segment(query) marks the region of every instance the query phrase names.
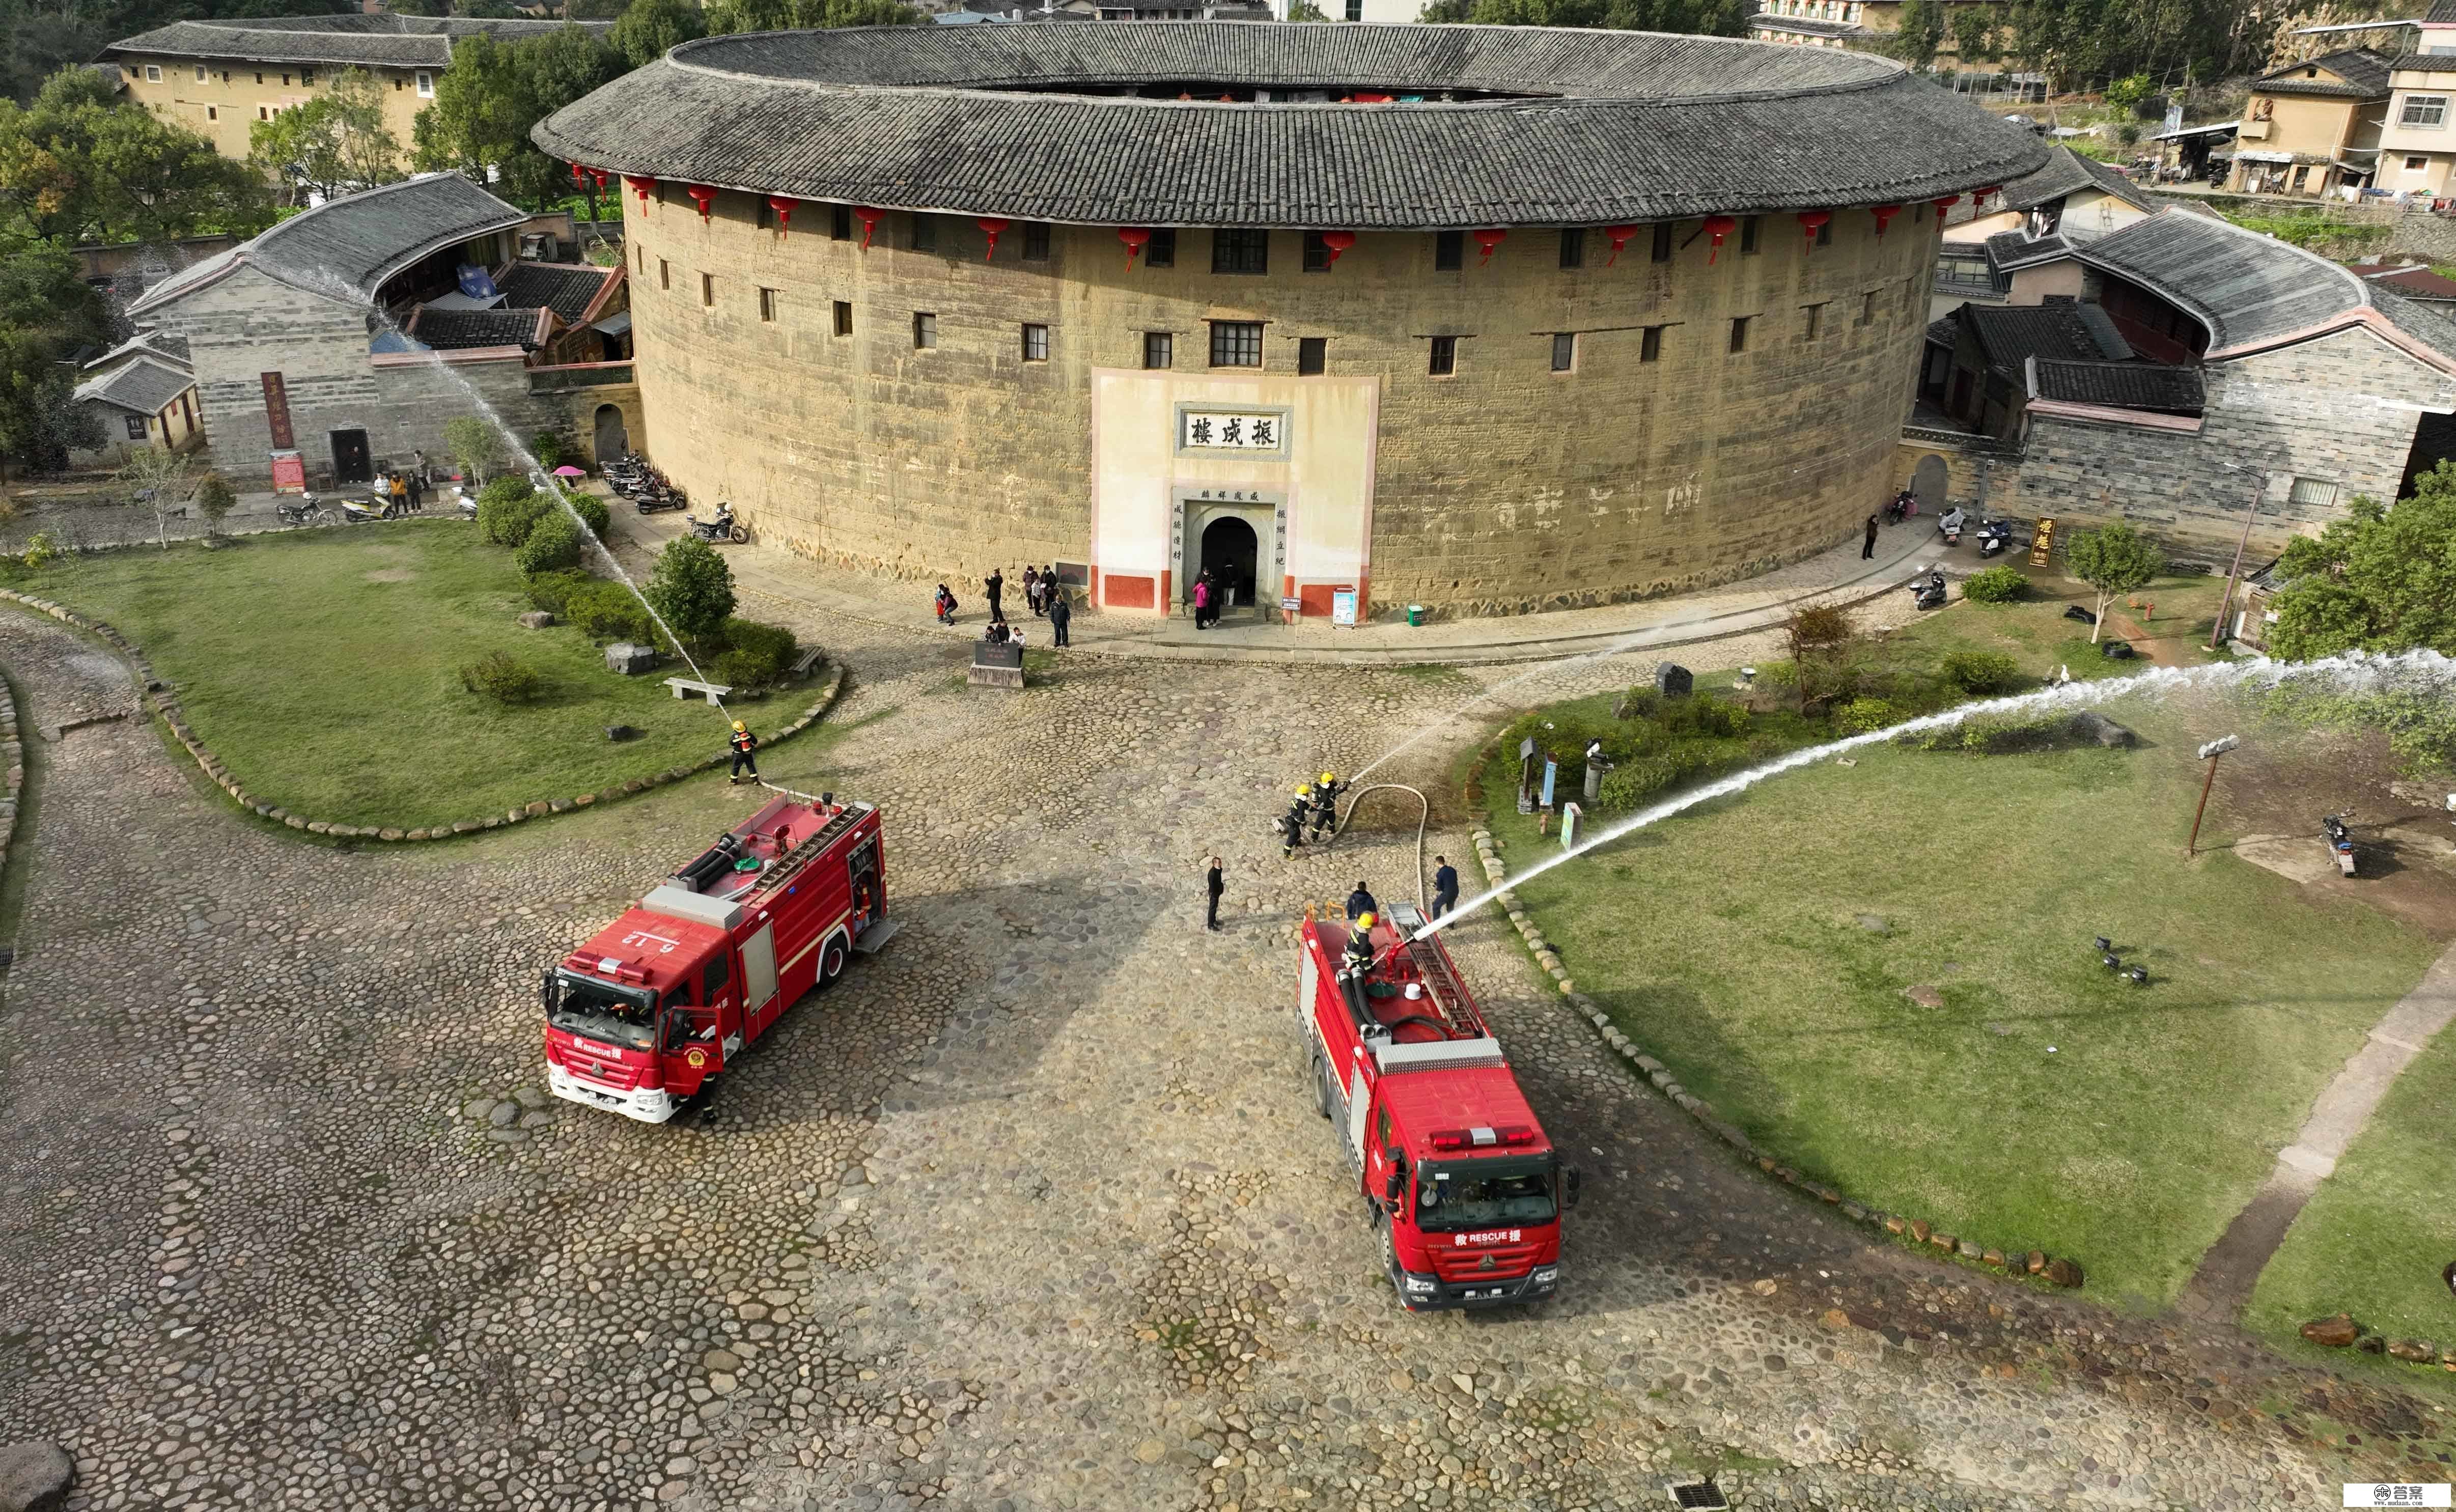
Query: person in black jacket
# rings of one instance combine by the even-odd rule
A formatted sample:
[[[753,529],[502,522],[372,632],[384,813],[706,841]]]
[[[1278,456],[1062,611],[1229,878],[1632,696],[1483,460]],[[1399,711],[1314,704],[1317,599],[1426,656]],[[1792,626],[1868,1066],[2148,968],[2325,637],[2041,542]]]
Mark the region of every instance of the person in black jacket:
[[[757,736],[748,730],[745,722],[737,720],[733,723],[728,744],[732,753],[729,784],[738,784],[746,767],[754,783],[760,780],[756,766],[754,753],[759,743]]]
[[[1062,647],[1070,645],[1069,627],[1071,621],[1071,605],[1062,585],[1053,584],[1047,614],[1053,627],[1053,645]]]
[[[990,615],[993,620],[1002,619],[1001,598],[1004,584],[1001,571],[993,568],[993,572],[985,581],[985,591],[988,602]]]
[[[1444,916],[1457,907],[1459,893],[1459,880],[1457,870],[1446,862],[1446,857],[1436,855],[1437,869],[1434,876],[1433,916],[1437,919]]]
[[[1345,911],[1352,920],[1366,914],[1378,914],[1380,910],[1378,903],[1368,889],[1365,881],[1360,880],[1346,901]]]
[[[1214,855],[1209,858],[1206,881],[1208,903],[1205,930],[1215,932],[1221,930],[1218,916],[1219,901],[1224,891],[1224,879],[1220,857]]]

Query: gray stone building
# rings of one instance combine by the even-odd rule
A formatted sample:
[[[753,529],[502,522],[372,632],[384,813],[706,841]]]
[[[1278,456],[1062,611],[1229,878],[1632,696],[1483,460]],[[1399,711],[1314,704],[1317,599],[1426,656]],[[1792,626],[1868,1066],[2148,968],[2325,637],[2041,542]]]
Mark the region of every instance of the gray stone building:
[[[2270,556],[2294,534],[2315,533],[2355,497],[2400,498],[2417,473],[2456,453],[2456,323],[2313,254],[2207,216],[2169,210],[2097,239],[2047,250],[2077,272],[2079,293],[2025,311],[1965,306],[1932,330],[1918,414],[1904,439],[1904,471],[1990,513],[2085,521],[2125,517],[2160,539],[2180,561],[2221,561],[2231,553],[2256,499],[2251,541]]]
[[[186,338],[205,415],[214,464],[242,488],[297,483],[327,488],[365,480],[387,463],[406,464],[418,450],[440,463],[445,421],[489,406],[523,439],[541,430],[572,428],[574,392],[607,378],[627,385],[628,365],[608,366],[605,343],[592,328],[623,292],[623,270],[517,263],[518,234],[530,217],[457,174],[436,173],[329,201],[156,285],[130,308],[140,326]]]

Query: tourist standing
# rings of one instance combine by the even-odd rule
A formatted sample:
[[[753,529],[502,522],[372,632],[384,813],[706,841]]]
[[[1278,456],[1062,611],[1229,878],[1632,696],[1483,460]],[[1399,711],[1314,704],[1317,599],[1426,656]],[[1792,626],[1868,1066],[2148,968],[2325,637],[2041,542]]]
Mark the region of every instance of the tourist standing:
[[[993,568],[993,572],[985,581],[985,591],[989,605],[990,615],[993,621],[1002,619],[1001,600],[1004,584],[1001,569]]]
[[[1035,566],[1028,564],[1023,575],[1023,586],[1028,606],[1036,617],[1041,611],[1041,591],[1038,572]]]
[[[933,609],[938,620],[942,624],[952,625],[958,603],[948,587],[942,582],[937,586],[933,601]]]
[[[1447,915],[1457,906],[1459,891],[1459,878],[1455,868],[1448,864],[1445,857],[1437,855],[1435,859],[1437,864],[1434,880],[1433,916],[1437,919]]]
[[[1347,900],[1345,910],[1352,920],[1365,914],[1380,912],[1378,903],[1370,892],[1364,880],[1360,879]]]
[[[1211,586],[1207,574],[1197,580],[1192,591],[1195,625],[1198,631],[1208,627],[1208,609],[1210,602]]]
[[[395,473],[391,478],[389,488],[392,513],[404,515],[408,510],[409,504],[407,478],[405,473]]]
[[[1864,531],[1862,560],[1872,560],[1877,540],[1879,528],[1877,517],[1872,513],[1867,519]]]
[[[1224,881],[1221,861],[1218,854],[1209,857],[1206,883],[1208,901],[1205,929],[1213,933],[1220,930],[1218,915],[1219,901],[1224,891]]]
[[[1069,645],[1069,626],[1071,620],[1071,604],[1061,587],[1050,601],[1048,615],[1053,626],[1053,646],[1064,647]]]
[[[407,488],[409,506],[412,513],[422,512],[422,503],[425,487],[420,472],[414,468],[407,476]]]

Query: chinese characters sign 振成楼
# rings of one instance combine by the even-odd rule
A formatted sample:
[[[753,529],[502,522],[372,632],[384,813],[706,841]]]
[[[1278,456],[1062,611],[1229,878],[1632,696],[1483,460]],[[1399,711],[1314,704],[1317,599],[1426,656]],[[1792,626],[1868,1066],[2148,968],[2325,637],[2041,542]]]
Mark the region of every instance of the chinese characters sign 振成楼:
[[[1186,449],[1227,451],[1279,451],[1284,445],[1284,419],[1279,414],[1188,409],[1179,412],[1179,446]]]

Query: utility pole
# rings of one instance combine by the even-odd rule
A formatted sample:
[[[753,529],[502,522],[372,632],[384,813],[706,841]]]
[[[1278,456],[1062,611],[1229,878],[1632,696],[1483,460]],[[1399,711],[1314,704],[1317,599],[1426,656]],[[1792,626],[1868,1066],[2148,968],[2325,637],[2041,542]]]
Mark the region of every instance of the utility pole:
[[[2220,757],[2240,745],[2239,737],[2230,735],[2199,747],[2198,756],[2207,762],[2207,772],[2187,848],[2187,860],[2197,856],[2197,836],[2200,829]]]
[[[2248,537],[2257,515],[2258,505],[2267,486],[2266,473],[2262,472],[2250,501],[2242,529],[2217,612],[2211,638],[2207,649],[2214,651],[2224,644],[2226,621],[2247,544]]]

